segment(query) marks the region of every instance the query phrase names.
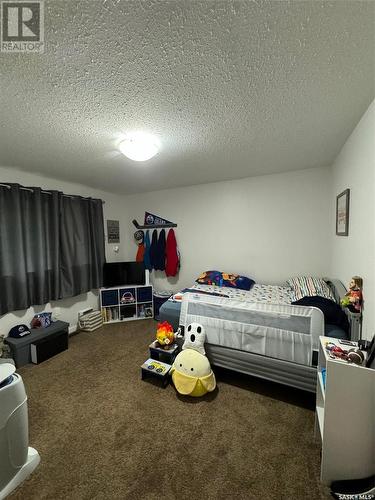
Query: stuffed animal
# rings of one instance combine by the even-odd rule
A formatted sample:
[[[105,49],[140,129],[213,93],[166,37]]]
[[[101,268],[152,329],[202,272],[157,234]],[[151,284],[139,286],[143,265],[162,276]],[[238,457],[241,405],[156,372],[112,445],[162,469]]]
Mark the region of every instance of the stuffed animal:
[[[168,349],[171,347],[174,342],[174,333],[172,325],[170,324],[166,321],[163,322],[158,324],[156,335],[156,339],[160,346],[164,348],[164,349]]]
[[[177,355],[171,369],[172,379],[176,389],[181,394],[196,397],[202,396],[208,392],[214,391],[216,387],[216,383],[215,376],[212,370],[208,359],[197,351],[193,349],[185,349]]]
[[[343,307],[347,307],[353,312],[360,312],[362,307],[363,298],[362,293],[363,282],[362,278],[358,276],[353,276],[349,284],[349,290],[340,302]]]
[[[181,394],[199,397],[209,392],[213,391],[216,387],[215,375],[211,369],[209,361],[205,356],[204,344],[205,340],[205,331],[203,326],[197,323],[191,323],[186,329],[185,340],[181,351],[176,357],[171,369],[172,379],[177,391]]]
[[[204,356],[205,354],[204,344],[205,340],[205,331],[203,326],[197,323],[192,323],[187,327],[186,332],[185,339],[184,343],[182,347],[183,350],[187,349],[191,349],[195,350]]]
[[[350,299],[350,297],[346,295],[341,299],[340,304],[342,305],[340,306],[347,307],[351,304]]]

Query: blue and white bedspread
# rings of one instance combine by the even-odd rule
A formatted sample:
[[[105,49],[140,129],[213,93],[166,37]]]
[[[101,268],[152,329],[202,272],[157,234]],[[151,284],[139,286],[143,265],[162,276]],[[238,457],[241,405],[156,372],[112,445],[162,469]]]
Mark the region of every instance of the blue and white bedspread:
[[[217,296],[219,295],[240,301],[270,304],[291,304],[293,297],[291,288],[286,286],[255,284],[249,291],[232,288],[209,285],[194,284],[189,290],[197,290],[208,293],[211,293]]]

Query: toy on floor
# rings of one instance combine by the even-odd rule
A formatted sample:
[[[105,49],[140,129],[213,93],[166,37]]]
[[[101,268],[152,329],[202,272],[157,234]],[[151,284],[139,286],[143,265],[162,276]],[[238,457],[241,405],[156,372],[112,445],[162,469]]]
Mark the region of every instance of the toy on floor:
[[[358,276],[353,276],[349,284],[349,290],[346,294],[341,301],[341,305],[344,307],[348,307],[352,312],[360,312],[362,307],[363,297],[362,292],[363,282],[362,278]]]
[[[172,366],[171,372],[173,382],[177,391],[181,394],[195,397],[199,397],[215,390],[216,386],[216,379],[209,362],[205,355],[204,346],[205,334],[203,326],[196,323],[192,323],[187,327],[185,341],[182,350],[177,356]]]
[[[182,347],[183,350],[187,349],[191,349],[195,350],[204,356],[205,354],[204,344],[205,340],[205,331],[203,326],[197,323],[192,323],[187,327],[186,332],[185,339],[184,343]]]
[[[172,367],[172,379],[177,391],[181,394],[195,397],[199,397],[204,395],[208,392],[214,391],[216,384],[215,376],[208,360],[205,356],[192,349],[187,349],[180,352],[177,356]]]
[[[174,341],[174,333],[172,325],[166,321],[163,322],[158,324],[156,335],[156,339],[162,348],[167,349],[168,349],[173,345]]]

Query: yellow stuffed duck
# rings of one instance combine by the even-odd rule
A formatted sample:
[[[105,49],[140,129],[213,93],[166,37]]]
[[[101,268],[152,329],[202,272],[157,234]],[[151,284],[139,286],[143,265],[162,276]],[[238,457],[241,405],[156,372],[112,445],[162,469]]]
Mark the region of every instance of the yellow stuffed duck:
[[[204,347],[205,335],[203,326],[196,323],[193,323],[188,326],[182,350],[176,357],[171,370],[173,382],[177,391],[181,394],[196,397],[204,396],[207,392],[212,392],[216,387],[216,382],[215,377],[205,353]]]

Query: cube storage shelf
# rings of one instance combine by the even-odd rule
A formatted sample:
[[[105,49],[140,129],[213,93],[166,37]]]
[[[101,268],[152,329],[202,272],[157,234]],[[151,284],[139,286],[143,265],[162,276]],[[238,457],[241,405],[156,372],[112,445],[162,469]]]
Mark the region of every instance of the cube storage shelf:
[[[375,420],[375,370],[361,366],[350,364],[343,360],[330,358],[325,348],[325,343],[330,342],[340,345],[337,339],[326,337],[320,337],[317,388],[315,429],[319,432],[322,444],[321,481],[329,486],[333,481],[364,478],[375,474],[374,454]]]
[[[104,324],[111,323],[136,320],[153,318],[153,289],[151,285],[138,285],[136,286],[128,286],[105,288],[100,288],[100,305]]]

